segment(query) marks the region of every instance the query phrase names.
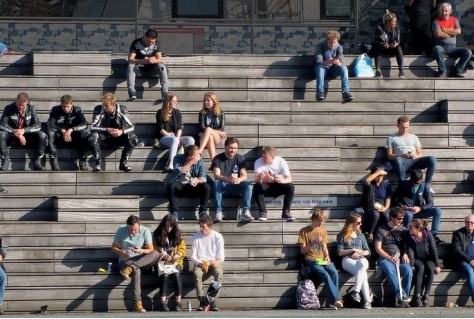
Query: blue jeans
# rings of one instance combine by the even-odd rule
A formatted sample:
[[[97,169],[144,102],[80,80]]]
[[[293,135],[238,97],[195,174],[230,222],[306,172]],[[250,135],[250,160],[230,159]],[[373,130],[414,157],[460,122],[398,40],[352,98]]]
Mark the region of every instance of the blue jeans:
[[[329,67],[324,66],[322,64],[315,66],[316,84],[316,88],[317,92],[324,92],[324,83],[325,85],[324,79],[326,75],[332,77],[341,76],[341,87],[342,93],[349,92],[349,80],[347,67],[344,65],[339,66],[335,65],[332,65]]]
[[[397,272],[396,270],[396,266],[397,265],[386,259],[384,259],[379,262],[379,266],[385,274],[389,282],[395,293],[396,298],[399,300],[400,298],[400,288],[398,282]],[[402,282],[401,280],[402,288],[402,296],[409,296],[409,292],[410,292],[413,274],[412,269],[409,263],[400,263],[399,270],[400,268],[400,276],[402,276]]]
[[[7,275],[3,269],[4,268],[0,267],[0,306],[3,305],[4,297],[4,295],[5,287],[7,283]]]
[[[164,64],[160,63],[153,66],[153,68],[149,69],[142,68],[135,64],[129,62],[127,69],[127,83],[128,93],[136,92],[135,85],[136,76],[147,74],[153,77],[159,78],[161,86],[161,91],[162,95],[168,92],[168,81],[167,70]]]
[[[427,169],[426,173],[425,182],[427,183],[431,183],[437,164],[437,159],[433,156],[423,156],[416,159],[411,159],[399,157],[398,156],[394,162],[396,171],[397,169],[398,180],[401,181],[406,179],[406,171],[409,169]]]
[[[444,61],[444,56],[446,55],[453,58],[459,58],[458,62],[455,66],[456,73],[461,73],[471,57],[472,51],[466,48],[458,47],[455,45],[436,45],[433,49],[433,55],[438,65],[438,70],[439,74],[446,74],[446,67]]]
[[[413,213],[409,211],[405,211],[405,216],[403,224],[407,228],[410,222],[413,218],[414,217],[422,219],[427,219],[432,217],[433,219],[431,227],[431,232],[433,236],[438,235],[440,226],[441,214],[441,209],[438,207],[433,207],[428,209],[420,211],[420,212],[414,215],[413,214]]]
[[[333,263],[332,262],[327,265],[319,265],[312,261],[306,260],[306,264],[310,269],[314,273],[318,276],[319,279],[322,279],[326,287],[328,288],[332,298],[334,300],[341,298],[339,291],[339,285],[338,272]]]
[[[250,206],[252,195],[252,186],[251,182],[247,180],[243,181],[238,184],[232,184],[218,180],[214,180],[214,202],[216,211],[222,212],[222,200],[223,194],[241,195],[243,202],[243,208],[242,206],[243,211],[250,210]]]
[[[460,266],[460,268],[463,273],[467,278],[466,283],[471,296],[471,299],[474,303],[474,268],[464,261],[461,261]]]

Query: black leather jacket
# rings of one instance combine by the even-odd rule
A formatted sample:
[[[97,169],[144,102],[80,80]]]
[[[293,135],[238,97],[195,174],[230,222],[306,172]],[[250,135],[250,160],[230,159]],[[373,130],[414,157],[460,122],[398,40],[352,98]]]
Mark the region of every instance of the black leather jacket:
[[[48,128],[58,132],[62,129],[66,130],[70,128],[74,131],[78,131],[87,129],[88,125],[87,121],[81,108],[77,106],[73,106],[69,113],[65,113],[62,108],[60,104],[52,108],[50,112],[49,118],[47,122]]]
[[[217,130],[224,131],[225,123],[225,115],[224,111],[221,110],[221,112],[220,116],[214,117],[212,120],[210,125],[207,125],[207,114],[199,113],[199,132],[203,133],[207,126]]]
[[[134,126],[130,120],[128,111],[126,106],[117,104],[112,114],[105,113],[101,104],[94,107],[93,116],[90,132],[105,133],[110,126],[112,119],[117,123],[118,127],[115,127],[123,130],[125,135],[134,131]]]
[[[0,124],[0,129],[9,133],[13,135],[13,131],[17,128],[19,117],[19,111],[15,102],[14,102],[6,106],[1,117]],[[23,127],[26,133],[36,132],[41,130],[41,123],[39,119],[35,108],[33,105],[27,104],[27,105],[24,111],[25,123],[25,127]]]

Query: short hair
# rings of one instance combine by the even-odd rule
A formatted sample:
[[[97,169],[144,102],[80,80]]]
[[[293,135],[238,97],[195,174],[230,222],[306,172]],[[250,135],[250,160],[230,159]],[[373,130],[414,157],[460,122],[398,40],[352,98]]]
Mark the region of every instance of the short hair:
[[[29,102],[29,97],[27,93],[22,92],[17,95],[16,101],[21,102],[19,101],[24,102]]]
[[[195,151],[199,149],[196,145],[193,144],[191,145],[186,146],[184,150],[184,154],[186,157],[189,156],[193,155]]]
[[[400,116],[397,120],[397,124],[406,123],[410,121],[410,119],[406,116]]]
[[[199,218],[199,225],[207,225],[208,227],[212,227],[213,225],[213,221],[212,217],[206,214],[206,215],[203,216]]]
[[[311,220],[314,221],[324,221],[328,218],[327,217],[325,213],[322,209],[317,209],[316,212],[315,210],[311,216]]]
[[[115,94],[111,93],[106,93],[102,98],[102,104],[105,105],[115,105],[116,103],[116,98]]]
[[[226,139],[225,144],[226,147],[231,144],[237,143],[237,146],[240,147],[240,143],[238,139],[239,138],[232,137],[230,137]]]
[[[329,30],[328,32],[327,30],[326,36],[326,40],[330,40],[335,39],[340,40],[341,37],[339,32],[335,30]]]
[[[140,218],[138,216],[134,215],[130,215],[127,219],[126,224],[129,225],[134,225],[138,223],[139,225],[140,223]]]
[[[157,39],[158,35],[158,32],[156,30],[152,29],[148,29],[145,34],[145,37],[156,39]]]
[[[446,7],[450,12],[451,14],[452,10],[452,5],[450,3],[446,2],[445,2],[441,4],[440,4],[438,9],[439,13],[440,14],[441,14],[444,7]]]
[[[413,182],[417,182],[423,179],[423,172],[419,169],[414,169],[410,174],[410,180]]]
[[[378,167],[380,166],[376,166],[372,167],[372,168],[370,172],[370,174],[373,174],[382,168]]]
[[[399,217],[404,217],[405,215],[405,211],[400,207],[394,207],[392,208],[391,209],[389,214],[390,218],[390,219]]]
[[[387,21],[392,21],[392,20],[397,18],[395,14],[394,13],[389,11],[390,10],[386,9],[384,14],[383,17],[383,21],[384,25]]]
[[[271,156],[275,156],[275,148],[272,146],[267,146],[265,147],[264,147],[262,151],[262,155],[267,154]]]
[[[72,96],[68,95],[64,95],[60,97],[60,101],[62,105],[62,103],[68,103],[66,104],[73,103],[73,99]]]

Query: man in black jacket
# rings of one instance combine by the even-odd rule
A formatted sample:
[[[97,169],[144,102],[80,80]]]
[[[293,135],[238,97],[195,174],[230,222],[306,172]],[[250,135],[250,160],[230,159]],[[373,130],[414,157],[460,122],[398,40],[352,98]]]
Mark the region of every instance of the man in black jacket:
[[[101,154],[100,143],[103,142],[117,146],[124,146],[120,160],[120,164],[119,169],[128,172],[132,170],[130,166],[128,166],[127,162],[133,150],[138,145],[138,139],[134,132],[134,126],[130,120],[127,108],[123,105],[116,104],[116,96],[112,93],[107,93],[102,98],[102,104],[97,105],[94,109],[93,114],[93,118],[91,128],[91,134],[89,138],[89,144],[92,148],[93,157],[95,158],[96,164],[93,171],[101,171]]]
[[[418,169],[414,169],[411,174],[409,180],[400,181],[392,197],[393,202],[393,206],[402,208],[405,212],[404,226],[407,227],[414,216],[421,219],[433,218],[431,232],[437,244],[439,244],[443,242],[438,236],[441,218],[441,209],[438,207],[434,207],[432,193],[423,180],[423,175],[422,171]]]
[[[73,145],[79,148],[79,166],[81,170],[87,170],[86,162],[88,137],[87,130],[88,124],[81,108],[73,104],[73,98],[69,95],[65,95],[60,98],[61,104],[53,107],[50,112],[49,118],[47,123],[48,127],[49,145],[49,152],[50,162],[52,170],[60,170],[58,162],[56,143]]]
[[[474,303],[474,214],[469,214],[465,219],[465,226],[453,232],[452,243],[454,254],[459,260],[459,264],[460,268],[466,277],[467,278],[466,282],[471,296],[471,299]]]
[[[29,104],[29,96],[25,93],[19,93],[15,102],[5,106],[0,122],[0,162],[1,160],[0,170],[7,170],[8,166],[7,143],[18,144],[23,146],[27,145],[35,149],[35,155],[34,170],[45,170],[41,162],[44,155],[45,148],[48,144],[48,139],[46,134],[41,131],[41,124],[34,106]]]

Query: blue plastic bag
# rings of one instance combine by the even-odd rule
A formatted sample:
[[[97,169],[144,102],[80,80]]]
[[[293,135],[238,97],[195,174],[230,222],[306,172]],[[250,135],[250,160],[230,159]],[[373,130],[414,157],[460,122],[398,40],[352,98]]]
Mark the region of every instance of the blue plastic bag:
[[[359,56],[356,60],[354,66],[354,72],[356,77],[374,77],[375,74],[373,69],[372,68],[372,61],[370,57],[368,57],[368,55],[364,53]]]

